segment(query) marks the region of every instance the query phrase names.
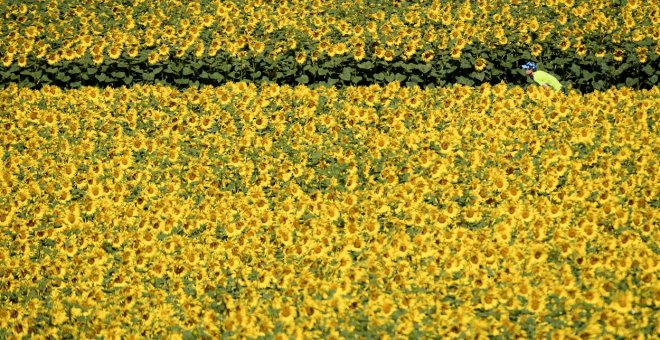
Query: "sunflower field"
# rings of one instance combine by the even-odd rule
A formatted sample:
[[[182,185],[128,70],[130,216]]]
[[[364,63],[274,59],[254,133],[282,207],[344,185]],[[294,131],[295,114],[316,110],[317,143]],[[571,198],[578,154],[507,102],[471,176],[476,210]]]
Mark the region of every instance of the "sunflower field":
[[[237,83],[182,91],[158,84],[115,89],[86,87],[68,90],[47,86],[39,91],[11,86],[0,92],[3,159],[0,180],[0,260],[0,335],[58,337],[212,337],[237,335],[248,337],[461,336],[536,337],[576,335],[587,338],[640,336],[658,334],[659,268],[658,113],[660,91],[624,89],[565,96],[539,87],[457,86],[423,90],[403,87],[396,82],[384,87],[317,88]]]
[[[150,1],[54,0],[31,2],[0,0],[0,309],[0,339],[141,339],[290,338],[645,339],[660,335],[660,156],[660,68],[660,9],[657,2],[633,0],[461,1],[256,1],[234,0]],[[565,94],[528,83],[519,65],[530,59],[559,77],[569,89]]]
[[[381,84],[399,80],[403,85],[440,86],[457,83],[472,86],[484,83],[523,83],[519,65],[533,58],[544,69],[553,71],[574,88],[586,92],[624,86],[641,90],[658,85],[660,56],[660,7],[657,1],[629,0],[519,0],[435,1],[295,0],[290,1],[236,0],[153,1],[61,0],[30,2],[0,0],[0,83],[14,82],[26,87],[38,87],[48,84],[68,87],[145,84],[168,84],[180,88],[203,84],[215,85],[229,81],[272,82],[294,86],[298,84],[340,86]]]

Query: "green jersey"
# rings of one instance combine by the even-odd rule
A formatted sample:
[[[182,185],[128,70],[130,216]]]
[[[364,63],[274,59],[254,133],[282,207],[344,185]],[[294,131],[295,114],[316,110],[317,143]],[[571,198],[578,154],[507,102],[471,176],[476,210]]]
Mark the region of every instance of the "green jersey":
[[[556,91],[560,91],[562,89],[562,85],[557,78],[546,72],[542,71],[534,71],[533,76],[534,81],[538,83],[538,84],[542,86],[546,84],[552,88]]]

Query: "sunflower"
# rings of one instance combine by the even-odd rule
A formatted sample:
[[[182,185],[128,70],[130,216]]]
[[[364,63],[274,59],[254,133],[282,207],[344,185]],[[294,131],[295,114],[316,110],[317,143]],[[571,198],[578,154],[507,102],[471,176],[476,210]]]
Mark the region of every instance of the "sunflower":
[[[161,56],[169,55],[170,51],[170,47],[169,46],[165,44],[161,44],[157,49],[157,53]]]
[[[25,55],[20,55],[17,59],[17,65],[20,67],[25,67],[27,64],[27,59]]]
[[[94,64],[98,65],[102,63],[103,63],[104,59],[102,55],[96,55],[92,57]]]
[[[481,299],[481,306],[485,309],[487,310],[495,308],[498,304],[499,300],[492,295],[492,294],[488,292],[489,293],[484,294]]]
[[[536,43],[531,46],[531,55],[536,57],[540,55],[542,53],[543,49],[541,45]]]
[[[226,90],[228,89],[224,88],[219,88],[216,92],[217,99],[218,99],[221,105],[226,105],[230,103],[232,99],[231,93]]]
[[[353,52],[353,57],[356,61],[360,61],[363,60],[366,54],[365,53],[364,48],[356,48]]]
[[[377,136],[376,137],[374,141],[375,146],[380,150],[382,150],[386,149],[389,145],[389,139],[386,134],[381,134]]]
[[[648,49],[644,47],[640,47],[636,49],[636,50],[639,62],[641,63],[645,63],[648,59],[648,53],[647,55]]]
[[[466,222],[471,223],[477,223],[483,219],[483,215],[480,208],[475,206],[469,206],[465,208],[464,208],[462,213],[464,218]]]
[[[453,48],[451,51],[450,56],[451,54],[451,58],[455,59],[459,59],[460,58],[462,54],[462,50],[458,48]]]
[[[12,64],[13,60],[13,56],[8,54],[2,58],[2,63],[4,67],[8,67]]]
[[[103,186],[99,183],[95,183],[90,185],[87,189],[87,193],[91,199],[97,199],[100,197],[104,194]]]
[[[205,47],[204,43],[200,41],[196,43],[194,49],[194,53],[195,57],[200,58],[204,56],[205,48]]]
[[[434,52],[432,50],[428,50],[424,52],[423,52],[421,56],[422,62],[423,60],[426,64],[427,63],[433,60],[434,56]]]
[[[295,59],[298,64],[303,64],[305,61],[307,56],[305,52],[303,51],[301,51],[297,53]]]
[[[55,52],[53,52],[48,54],[47,59],[48,64],[51,65],[55,64],[60,61],[60,57],[59,53]],[[11,58],[10,60],[10,65],[11,63]],[[4,58],[3,61],[4,63]]]
[[[390,49],[388,49],[384,51],[383,58],[386,61],[391,61],[394,59],[395,55],[393,51]]]
[[[261,130],[266,128],[267,127],[269,122],[267,118],[264,116],[262,117],[257,117],[254,122],[255,127],[257,130]]]
[[[137,46],[132,46],[128,49],[127,54],[132,58],[134,58],[138,56],[139,52],[139,47]]]
[[[539,244],[535,244],[531,247],[530,254],[530,259],[532,263],[542,263],[546,261],[548,256],[545,244],[543,243],[537,243]]]
[[[115,45],[115,46],[110,47],[108,51],[108,54],[111,59],[118,59],[121,55],[122,50],[121,49],[120,47]]]
[[[152,65],[158,62],[159,60],[159,56],[158,52],[154,51],[153,51],[149,54],[148,59],[148,63]]]
[[[174,55],[175,55],[176,58],[183,58],[185,55],[187,51],[187,49],[182,47],[178,49],[177,50]]]
[[[625,53],[624,51],[620,49],[616,49],[613,53],[613,59],[618,62],[619,62],[623,61],[623,57],[624,57]]]
[[[255,54],[253,55],[258,55],[262,53],[265,49],[266,47],[265,43],[264,43],[260,41],[251,41],[249,45],[250,50]]]
[[[474,67],[476,71],[481,71],[486,67],[487,63],[487,61],[483,58],[480,57],[475,60],[475,62]]]

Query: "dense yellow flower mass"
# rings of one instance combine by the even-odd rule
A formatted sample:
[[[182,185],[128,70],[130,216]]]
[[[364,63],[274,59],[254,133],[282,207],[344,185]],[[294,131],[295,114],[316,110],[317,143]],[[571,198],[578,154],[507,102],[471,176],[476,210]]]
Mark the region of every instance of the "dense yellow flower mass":
[[[230,83],[224,86],[181,90],[165,86],[64,90],[46,85],[40,92],[11,85],[0,91],[0,141],[5,149],[0,166],[0,335],[74,337],[257,336],[348,337],[359,335],[445,337],[499,335],[505,337],[630,337],[658,333],[657,306],[659,298],[658,166],[660,90],[621,90],[565,95],[534,86],[523,89],[502,84],[425,89],[400,87],[398,83],[371,87],[316,88]]]
[[[508,44],[528,46],[533,56],[541,53],[541,46],[535,42],[554,41],[564,51],[583,57],[586,53],[601,54],[614,51],[588,51],[581,39],[591,36],[602,36],[615,45],[647,39],[657,55],[660,36],[660,9],[657,1],[628,0],[623,5],[604,0],[515,1],[511,0],[450,2],[437,0],[424,2],[325,1],[316,0],[272,1],[215,0],[211,1],[152,1],[136,0],[124,3],[104,0],[79,1],[75,0],[61,1],[52,0],[47,2],[17,3],[0,3],[0,13],[4,19],[0,29],[0,53],[4,67],[14,64],[24,67],[29,56],[47,60],[49,64],[87,58],[98,64],[108,59],[145,57],[151,64],[166,60],[171,52],[177,59],[191,54],[197,58],[212,57],[223,51],[240,58],[262,55],[276,57],[291,50],[300,64],[307,56],[313,61],[323,54],[330,56],[348,56],[359,60],[372,55],[381,60],[391,60],[396,56],[407,60],[417,54],[425,63],[433,59],[432,51],[447,50],[457,59],[467,45],[478,43],[494,48]],[[648,53],[639,50],[640,62],[644,63]]]

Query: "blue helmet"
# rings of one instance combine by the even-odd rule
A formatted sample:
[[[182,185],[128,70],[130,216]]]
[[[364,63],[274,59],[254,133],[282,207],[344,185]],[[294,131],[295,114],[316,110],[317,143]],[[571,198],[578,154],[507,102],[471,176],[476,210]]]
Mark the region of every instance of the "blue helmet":
[[[536,70],[537,68],[536,63],[530,61],[522,65],[522,69],[527,70],[537,71]]]

